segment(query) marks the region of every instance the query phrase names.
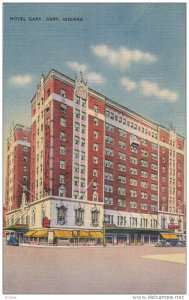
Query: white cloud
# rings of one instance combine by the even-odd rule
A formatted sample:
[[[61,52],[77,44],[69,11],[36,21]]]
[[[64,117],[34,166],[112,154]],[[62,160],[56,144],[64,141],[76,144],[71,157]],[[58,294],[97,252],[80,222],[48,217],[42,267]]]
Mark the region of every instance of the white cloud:
[[[29,85],[31,82],[32,84],[33,79],[31,75],[16,75],[18,76],[14,76],[10,78],[10,83],[15,85],[16,86],[24,86],[22,87]]]
[[[87,65],[81,64],[77,62],[72,62],[68,61],[67,64],[70,68],[71,69],[77,72],[81,72],[79,71],[85,72],[87,69]]]
[[[125,47],[121,47],[116,50],[114,50],[110,48],[106,45],[98,45],[94,46],[91,46],[92,52],[99,57],[107,59],[108,62],[113,65],[118,65],[121,69],[125,69],[129,68],[132,63],[153,63],[157,61],[157,57],[154,55],[147,52],[143,52],[143,51],[137,49],[133,50],[131,50]]]
[[[106,83],[106,79],[100,74],[95,72],[89,72],[87,75],[87,76],[89,83],[101,84],[105,84]]]
[[[128,91],[132,91],[136,89],[137,87],[137,83],[133,81],[132,81],[128,78],[126,77],[122,77],[120,81],[122,86],[124,86]]]
[[[152,82],[150,82],[146,80],[142,80],[141,79],[140,84],[142,91],[143,95],[148,96],[155,96],[159,98],[164,99],[170,102],[174,102],[177,101],[178,97],[178,94],[167,89],[160,89],[157,84],[158,83]]]

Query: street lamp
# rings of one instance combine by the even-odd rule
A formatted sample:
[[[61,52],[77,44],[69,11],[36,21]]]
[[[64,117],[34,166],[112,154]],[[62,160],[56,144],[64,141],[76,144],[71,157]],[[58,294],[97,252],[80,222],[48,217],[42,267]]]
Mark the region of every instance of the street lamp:
[[[106,224],[105,215],[104,213],[103,224],[103,247],[106,247]]]

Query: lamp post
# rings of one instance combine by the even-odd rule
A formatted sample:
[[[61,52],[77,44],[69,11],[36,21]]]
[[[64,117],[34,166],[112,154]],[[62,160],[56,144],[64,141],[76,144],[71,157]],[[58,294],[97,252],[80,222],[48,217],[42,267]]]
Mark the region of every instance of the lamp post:
[[[103,224],[103,247],[106,247],[106,226],[105,215],[104,213]]]

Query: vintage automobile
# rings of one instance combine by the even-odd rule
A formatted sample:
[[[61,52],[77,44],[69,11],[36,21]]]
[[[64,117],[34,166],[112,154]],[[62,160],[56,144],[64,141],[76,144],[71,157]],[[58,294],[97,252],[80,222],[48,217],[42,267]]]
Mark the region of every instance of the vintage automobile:
[[[19,241],[14,237],[9,237],[11,238],[7,241],[7,245],[14,246],[19,246]]]

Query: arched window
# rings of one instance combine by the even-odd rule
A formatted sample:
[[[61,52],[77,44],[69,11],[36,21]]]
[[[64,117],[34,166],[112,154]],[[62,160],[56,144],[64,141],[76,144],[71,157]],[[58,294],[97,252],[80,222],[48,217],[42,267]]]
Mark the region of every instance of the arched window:
[[[57,224],[63,225],[66,224],[67,218],[67,207],[63,204],[59,205],[61,206],[57,206]]]
[[[100,211],[95,207],[91,209],[91,222],[93,226],[98,226],[99,224],[99,215]]]

